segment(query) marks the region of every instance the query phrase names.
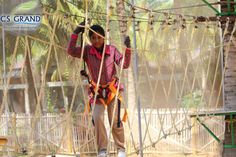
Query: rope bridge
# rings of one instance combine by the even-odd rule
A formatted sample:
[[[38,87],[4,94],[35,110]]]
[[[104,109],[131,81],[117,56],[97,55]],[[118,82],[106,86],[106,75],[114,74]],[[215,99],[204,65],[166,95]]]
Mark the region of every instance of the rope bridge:
[[[224,77],[228,62],[230,49],[234,44],[235,22],[231,32],[227,28],[233,25],[230,20],[226,21],[225,28],[222,33],[220,21],[213,21],[207,20],[199,22],[196,17],[178,13],[151,10],[131,4],[126,1],[118,1],[114,5],[112,1],[108,1],[107,13],[101,14],[105,24],[106,35],[105,40],[114,45],[122,52],[123,46],[123,36],[127,34],[134,36],[133,56],[137,57],[132,59],[133,66],[126,71],[120,68],[117,74],[121,81],[125,83],[123,109],[128,109],[128,120],[125,124],[127,156],[132,156],[143,152],[147,154],[164,153],[183,153],[187,154],[206,153],[220,153],[221,142],[224,138],[225,122],[224,117],[211,115],[225,115],[229,113],[223,110],[224,98],[223,99]],[[53,13],[45,9],[43,15],[44,20],[54,17],[48,40],[36,35],[17,36],[15,41],[12,45],[13,49],[6,82],[1,79],[1,108],[0,113],[1,117],[0,144],[4,145],[3,153],[52,155],[60,153],[69,153],[74,155],[83,154],[96,154],[97,150],[91,120],[92,108],[91,114],[82,114],[88,100],[85,89],[87,82],[78,74],[83,67],[83,61],[66,56],[66,50],[69,34],[65,40],[58,39],[58,28],[63,24],[62,28],[71,32],[76,25],[70,18],[74,16],[59,10]],[[13,89],[20,91],[25,100],[26,114],[17,114],[10,112],[9,101]],[[83,17],[86,22],[82,45],[90,44],[87,36],[91,23],[97,20],[91,16],[89,10],[91,3],[84,1],[85,13]],[[33,49],[38,45],[42,45],[45,54],[40,70],[40,77],[36,72],[33,54]],[[23,58],[23,63],[18,72],[22,84],[14,85],[10,82],[14,79],[13,74],[17,61],[17,55],[22,48],[22,42],[24,51]],[[105,119],[109,141],[108,147],[111,154],[116,152],[111,135],[111,129],[108,124],[109,120]],[[128,14],[122,10],[122,4],[127,9]],[[118,10],[116,15],[113,8],[116,4]],[[33,94],[35,99],[29,103],[29,99]],[[99,85],[102,68],[100,67],[100,75],[97,82]],[[103,64],[105,56],[103,52],[102,61]],[[117,101],[118,93],[116,93],[115,101]],[[50,115],[48,111],[55,112]],[[63,19],[58,15],[64,15]],[[230,119],[230,125],[234,123]],[[197,137],[203,137],[200,141]],[[50,9],[50,5],[45,7]],[[133,31],[128,30],[132,27]],[[31,79],[31,85],[28,84]]]

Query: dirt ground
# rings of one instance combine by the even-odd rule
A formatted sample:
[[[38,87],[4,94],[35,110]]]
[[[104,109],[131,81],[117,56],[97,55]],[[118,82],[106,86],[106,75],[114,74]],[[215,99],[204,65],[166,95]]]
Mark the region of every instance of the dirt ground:
[[[194,155],[190,154],[145,154],[142,156],[147,157],[221,157],[221,155],[207,154],[198,154]],[[0,154],[1,157],[52,157],[52,155],[33,154],[25,155],[2,155]],[[81,154],[80,156],[68,155],[57,154],[55,157],[96,157],[95,153],[94,155],[85,155]],[[139,157],[139,155],[135,154],[131,155],[126,156],[128,157]],[[115,154],[111,155],[108,157],[117,157],[117,155]]]

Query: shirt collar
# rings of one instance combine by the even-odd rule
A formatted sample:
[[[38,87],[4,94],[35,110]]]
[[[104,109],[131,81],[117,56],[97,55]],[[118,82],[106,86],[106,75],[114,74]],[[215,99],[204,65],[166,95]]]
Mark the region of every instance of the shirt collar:
[[[95,55],[98,59],[101,59],[102,57],[102,55],[98,52],[94,46],[93,45],[91,50],[90,53],[91,54]],[[105,45],[105,53],[106,55],[110,55],[110,53],[109,46],[107,45]]]

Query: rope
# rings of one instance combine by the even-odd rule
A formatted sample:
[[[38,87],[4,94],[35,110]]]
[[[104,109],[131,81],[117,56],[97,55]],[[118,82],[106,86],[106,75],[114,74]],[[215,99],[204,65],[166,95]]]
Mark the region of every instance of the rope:
[[[199,70],[197,70],[199,66],[199,61],[198,63],[195,71],[193,68],[194,72],[193,82],[192,84],[190,93],[192,93],[194,89],[195,79],[196,81],[196,75],[198,71]],[[188,114],[188,109],[185,113],[185,109],[184,111],[183,109],[185,118],[184,125],[185,123],[189,126],[187,127],[191,127],[189,125],[189,121],[187,120]],[[193,36],[194,34],[196,29],[193,29],[190,37],[190,42],[189,47],[190,47],[193,41]],[[181,99],[183,96],[183,92],[184,84],[183,82],[181,90],[181,94],[179,95]],[[200,45],[203,45],[203,41],[204,37],[203,35]],[[190,57],[192,61],[193,60],[191,56],[193,55],[189,54]],[[204,28],[204,36],[205,34],[206,28],[205,30]],[[180,105],[181,101],[180,102],[179,100],[178,105]],[[184,126],[183,124],[182,128],[183,130]],[[200,84],[199,82],[198,80],[198,84]],[[188,66],[190,64],[186,65]],[[187,62],[189,63],[191,62]],[[176,113],[177,115],[177,112]]]
[[[226,26],[226,28],[223,34],[223,39],[224,39],[227,32],[228,27],[229,25],[229,21],[227,21]],[[206,90],[206,88],[205,88],[202,95],[200,102],[200,105],[202,103],[204,94],[205,94]],[[206,73],[206,78],[208,78],[210,66],[210,64],[208,64],[207,75]],[[220,86],[222,86],[221,84]]]
[[[191,66],[190,61],[188,61],[186,67],[185,71],[184,80],[182,84],[181,92],[180,97],[181,99],[183,96],[184,91],[185,79],[189,79],[188,78],[187,75],[188,68],[190,64]],[[191,93],[193,93],[195,83],[197,71],[199,65],[199,61],[198,63],[195,71],[193,68],[194,72],[193,83],[192,82],[191,89],[190,87],[189,80],[187,80],[188,86],[190,89],[190,94]],[[188,114],[188,109],[185,113],[185,109],[184,111],[183,109],[185,118],[184,124],[185,122],[189,127],[189,121],[187,120]],[[201,45],[200,47],[204,46],[203,45],[204,39],[205,39],[206,29],[207,31],[206,26],[204,30],[204,31],[200,45]],[[194,28],[191,35],[190,43],[190,45],[193,40],[193,35],[195,31],[195,30]],[[180,100],[178,104],[180,105],[181,101]],[[190,56],[191,60],[193,60],[192,57],[191,58]],[[182,130],[184,126],[183,124],[182,128]],[[191,56],[191,54],[188,55]]]
[[[2,101],[0,111],[0,116],[2,116],[3,112],[3,110],[5,106],[4,104],[7,103],[7,96],[8,90],[7,90],[10,84],[10,77],[8,77],[6,85],[3,86],[6,86],[4,89]],[[8,76],[11,76],[14,65],[13,63],[15,63],[16,57],[17,48],[19,43],[19,37],[17,37],[16,41],[15,46],[12,57],[11,56],[11,61],[12,65],[11,63],[9,73],[10,75]],[[5,46],[4,44],[3,46]]]
[[[35,40],[39,41],[46,44],[50,44],[50,42],[44,41],[35,37],[31,36],[28,37],[31,38]],[[64,50],[66,50],[66,48],[61,46],[54,43],[55,46],[60,48]],[[147,50],[149,53],[149,50],[142,49],[138,49],[138,51],[146,52]],[[44,13],[51,16],[56,16],[54,14],[50,13]],[[70,21],[68,22],[73,25],[74,25],[74,23]],[[166,51],[171,51],[167,49],[165,51],[164,49],[164,53]],[[185,49],[187,50],[183,50],[185,51],[189,51],[189,49]],[[188,23],[192,25],[194,23]],[[222,45],[217,45],[219,46],[214,46],[217,47]],[[207,24],[202,23],[205,25]],[[112,38],[111,41],[113,41]],[[84,18],[86,17],[81,17]],[[208,24],[209,26],[209,21]],[[200,24],[202,24],[201,22]],[[199,23],[198,24],[199,26]]]
[[[148,130],[150,121],[150,117],[149,115],[149,120],[147,123],[145,113],[144,111],[144,116],[145,120],[146,128],[143,139],[143,142],[141,143],[145,143],[146,134],[148,134],[148,137],[152,144],[152,140],[150,134]],[[149,31],[150,31],[152,30],[148,27],[151,25],[148,25],[147,29],[146,27],[145,39],[144,44],[144,48],[142,49],[146,49],[147,42],[147,38]],[[151,89],[152,93],[153,97],[154,95],[154,94],[150,80],[149,76],[150,76],[148,72],[147,65],[147,63],[145,63],[145,68],[147,69],[145,69],[147,73],[149,85]],[[140,31],[137,32],[139,32],[140,40],[141,38]],[[153,108],[153,104],[150,105],[152,105],[151,108]],[[150,115],[152,113],[152,109],[151,111]],[[141,44],[142,46],[142,42],[141,40]],[[148,17],[151,18],[151,16]]]
[[[45,77],[49,63],[50,54],[53,48],[56,56],[57,66],[57,68],[59,68],[59,64],[58,59],[56,48],[64,49],[66,49],[61,46],[55,44],[54,41],[55,29],[54,30],[53,35],[51,39],[51,42],[42,41],[41,39],[35,39],[37,38],[30,36],[26,38],[37,40],[46,44],[50,44],[48,58],[47,57],[47,62],[45,66],[45,71],[42,85],[40,89],[40,93],[38,94],[37,92],[37,109],[35,115],[35,119],[34,123],[36,123],[37,118],[40,114],[40,109],[39,107],[41,98],[43,97],[43,90],[45,83]],[[165,95],[165,98],[169,103],[170,97],[171,88],[174,80],[176,83],[176,81],[173,75],[174,73],[174,64],[172,64],[172,68],[169,87],[167,90],[165,87],[163,81],[161,82],[163,90]],[[66,110],[67,120],[70,118],[75,99],[76,91],[79,81],[82,87],[81,78],[78,78],[80,79],[75,81],[76,87],[74,91],[71,105],[69,110]],[[159,134],[158,136],[158,140],[165,138],[166,136],[171,134],[171,131],[167,134],[163,127],[165,117],[160,118],[159,111],[158,112],[159,119],[161,126],[161,130]],[[145,121],[147,128],[143,140],[144,142],[147,134],[149,135],[149,140],[150,140],[152,144],[156,144],[152,140],[148,131],[148,129],[150,121],[150,117],[148,122],[146,121],[146,117],[144,112]],[[188,78],[187,76],[188,66],[190,64],[188,61],[186,69],[185,70],[184,80],[182,84],[181,93],[181,98],[183,93],[185,82]],[[174,127],[176,132],[174,133],[179,133],[180,130],[176,128],[176,122],[172,113],[172,110],[170,110],[171,116],[172,127]],[[152,106],[154,103],[154,95],[158,85],[158,81],[156,81],[155,86],[154,88],[151,88],[152,94],[153,95],[152,100]],[[198,67],[200,63],[200,61],[197,65],[197,69],[194,72],[194,80],[191,86],[191,91],[192,93],[195,83],[195,81]],[[146,46],[148,34],[148,31],[146,34],[144,45],[142,49],[139,49],[147,53]],[[99,84],[103,63],[104,56],[104,52],[103,51],[102,60],[102,61],[99,72],[99,78],[97,83]],[[215,84],[216,77],[216,73],[215,73],[212,87],[211,92],[210,100],[208,104],[210,104],[212,96],[213,89]],[[111,15],[107,14],[107,19],[106,30],[108,31],[109,27],[110,17]],[[162,73],[161,72],[161,68],[159,63],[158,65],[158,74]],[[219,63],[219,55],[217,61],[217,65],[214,69],[218,69]],[[60,81],[62,81],[62,77],[61,74],[60,69],[58,69],[59,73]],[[208,63],[207,77],[209,73],[209,66],[211,62],[210,60]],[[187,118],[188,110],[187,111],[184,115],[187,123]],[[64,98],[65,97],[64,88],[62,87],[63,97]],[[30,55],[30,51],[29,45],[27,45],[28,52]],[[123,67],[124,60],[123,56],[121,67]],[[123,75],[122,74],[122,68],[121,68],[119,76]],[[115,101],[117,101],[118,92],[116,95]],[[232,32],[229,43],[232,40]],[[54,25],[54,29],[55,28],[57,24],[57,21]],[[32,130],[34,130],[35,126],[36,125],[33,125]],[[115,109],[113,112],[113,118],[114,118]],[[111,131],[110,130],[109,138],[109,140],[111,135]],[[61,146],[62,142],[63,138],[62,137],[60,144]],[[86,12],[86,15],[88,19],[88,12]],[[120,80],[119,79],[118,88],[119,89]],[[87,28],[87,25],[85,28],[85,32],[86,32]],[[81,63],[78,68],[81,69]],[[148,76],[148,80],[150,84],[150,79]],[[110,126],[113,126],[113,121],[114,119],[112,119],[112,125]],[[148,75],[148,73],[147,68],[146,66],[146,71]],[[220,95],[218,95],[217,100],[219,99]],[[163,135],[161,138],[161,132],[162,131]],[[85,45],[85,41],[83,41],[83,45]],[[34,81],[34,85],[36,85],[35,80]],[[221,84],[220,88],[222,86],[222,82],[221,80]],[[141,42],[142,44],[142,40],[140,36]],[[135,84],[140,84],[140,82],[139,82]],[[65,99],[63,99],[64,103],[65,103]],[[110,139],[108,145],[108,147],[110,143]],[[176,115],[177,113],[177,109],[175,114]],[[86,2],[86,7],[87,5],[87,0]],[[204,37],[203,39],[202,37],[202,43],[203,41]],[[95,101],[96,99],[96,94],[95,96]],[[203,100],[203,95],[202,97],[202,102]],[[233,33],[236,30],[234,29]],[[230,49],[228,48],[227,52]],[[84,33],[84,37],[85,35],[86,33]],[[82,49],[82,53],[83,55],[83,51]],[[211,59],[211,55],[210,53],[210,57]],[[190,86],[188,82],[188,86]],[[165,110],[166,114],[167,110]],[[74,148],[74,144],[73,146],[73,150]],[[59,151],[60,147],[58,147]],[[32,65],[32,63],[29,64]],[[166,28],[165,31],[167,30]],[[97,95],[97,90],[96,93]],[[3,104],[2,107],[4,106]],[[70,125],[72,124],[67,124]]]
[[[186,23],[187,24],[188,24],[187,21],[197,21],[195,20],[199,17],[193,15],[189,15],[177,14],[168,12],[164,12],[156,11],[156,12],[152,10],[148,9],[148,12],[151,13],[155,13],[162,14],[166,16],[172,15],[175,16],[185,16],[190,18],[192,19],[185,19]],[[129,21],[133,16],[135,19],[137,22],[149,22],[148,19],[139,17],[135,17],[132,15],[123,15],[123,17],[128,18],[125,21]],[[57,10],[59,14],[60,13],[63,14],[65,18],[70,17],[76,17],[85,18],[85,16],[82,16],[74,14],[69,13],[61,10]],[[87,13],[92,13],[98,15],[102,15],[107,16],[107,13],[92,11],[91,11]],[[123,21],[125,20],[115,19],[110,19],[110,22],[116,21],[120,21],[125,22]],[[106,19],[95,18],[91,16],[90,19],[93,19],[106,21]],[[153,20],[153,22],[157,22],[162,23],[166,21],[164,20]],[[43,14],[50,15],[55,15],[52,13],[50,13],[46,11],[44,11]],[[116,14],[112,14],[111,17],[118,17],[120,16]],[[43,6],[48,8],[55,9],[47,5],[43,5]],[[201,16],[198,18],[203,18],[208,19],[208,17]],[[69,23],[73,23],[72,21],[68,20],[67,22]],[[173,23],[177,20],[175,19],[171,22]],[[221,20],[217,19],[218,22]],[[136,20],[136,19],[140,19],[138,20]],[[134,9],[133,7],[132,9]],[[199,24],[201,24],[200,22]]]
[[[85,19],[86,25],[88,22],[88,1],[86,0],[84,2],[86,7],[85,8],[86,15]],[[83,35],[83,40],[84,38],[83,43],[83,48],[84,50],[85,43],[85,39],[86,39],[88,40],[86,36],[88,29],[91,30],[90,28],[86,27],[85,26],[85,31]],[[88,124],[88,128],[92,128],[92,123],[91,125],[92,117],[93,114],[90,115],[92,116],[89,117],[89,121],[90,123]],[[86,138],[87,136],[88,138],[89,132],[90,130],[87,130],[86,133]],[[95,145],[95,150],[97,150],[97,145]],[[88,142],[89,144],[89,139],[87,138],[87,144]],[[92,134],[93,138],[95,138],[94,134]],[[87,105],[85,109],[88,110]],[[92,108],[92,113],[93,113],[93,109]],[[83,53],[81,56],[83,57]],[[82,66],[80,63],[80,67]],[[97,34],[99,33],[94,32]],[[83,146],[82,144],[81,149]],[[83,49],[82,51],[84,51]],[[95,99],[96,101],[96,98]]]
[[[233,32],[235,31],[235,26],[234,29],[232,32],[229,42],[231,41]],[[190,129],[192,127],[191,125]],[[146,148],[148,148],[147,146]],[[228,49],[229,49],[229,48],[228,47]],[[220,87],[221,87],[221,86],[220,85]],[[149,147],[150,147],[150,146],[149,145]]]
[[[230,47],[230,44],[232,40],[234,33],[236,29],[236,22],[235,20],[234,25],[232,32],[230,34],[229,40],[227,44],[226,43],[226,48],[225,55],[226,53],[225,58],[225,65],[223,69],[223,72],[222,72],[224,75],[225,77],[225,72],[227,67],[228,61],[227,63],[228,59]],[[221,79],[220,87],[216,103],[216,106],[218,106],[220,96],[223,84],[224,79]],[[228,28],[228,22],[227,20],[226,27],[224,33],[223,40],[227,32]]]
[[[151,12],[160,14],[164,14],[177,15],[183,15],[181,14],[174,13],[168,12],[161,12],[164,10],[152,10],[148,8],[142,7],[136,5],[130,4],[132,3],[125,1],[127,0],[124,0],[125,3],[133,9],[135,10],[136,9],[142,10],[147,12]],[[193,15],[189,15],[185,14],[184,16],[192,17],[196,17]]]
[[[46,81],[45,78],[46,78],[46,74],[49,64],[50,59],[51,51],[54,41],[55,32],[58,20],[58,18],[56,18],[56,22],[54,23],[53,28],[51,40],[51,44],[50,44],[47,58],[45,68],[44,68],[45,70],[43,74],[42,80],[42,84],[40,88],[39,94],[37,96],[37,102],[36,107],[35,114],[32,124],[31,140],[33,141],[33,133],[35,129],[36,125],[36,121],[37,119],[40,115],[40,102],[41,98],[43,95],[43,93]],[[32,66],[31,67],[31,71],[33,71]],[[29,50],[29,46],[28,44],[28,48]],[[27,52],[30,53],[30,52],[31,51]],[[35,84],[34,84],[35,86],[37,85]],[[28,148],[30,146],[29,144]]]
[[[110,145],[110,141],[112,130],[113,128],[115,115],[117,106],[118,96],[119,91],[120,87],[120,80],[122,79],[119,79],[118,82],[117,89],[114,101],[114,109],[112,115],[111,127],[109,134],[108,141],[107,150],[109,153]],[[109,5],[108,8],[108,14],[107,18],[106,29],[109,30],[109,20],[111,13],[111,9],[110,11],[111,7]],[[124,61],[125,57],[124,54],[120,65],[121,69],[120,67],[120,72],[118,76],[120,78],[122,76]],[[111,2],[110,0],[107,1]]]
[[[19,44],[19,37],[17,37],[16,40],[13,52],[13,55],[11,57],[11,62],[12,64],[10,65],[9,76],[11,76],[15,61],[16,61],[16,58],[17,48]],[[3,96],[3,100],[1,106],[0,113],[1,118],[2,116],[4,107],[7,100],[7,95],[8,91],[9,90],[4,90]],[[17,144],[18,147],[21,147],[21,144],[19,143],[19,139],[16,133],[16,130],[14,125],[13,129],[13,133],[15,137]],[[10,77],[8,77],[6,87],[4,88],[8,89],[8,88],[10,84]],[[7,121],[6,123],[8,123]]]

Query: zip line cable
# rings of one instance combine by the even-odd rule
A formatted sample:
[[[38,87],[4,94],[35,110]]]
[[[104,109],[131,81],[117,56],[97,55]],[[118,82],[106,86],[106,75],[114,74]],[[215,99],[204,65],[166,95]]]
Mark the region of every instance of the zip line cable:
[[[163,135],[160,139],[164,137],[164,138],[168,136],[169,135],[173,134],[174,133],[169,131],[167,134],[165,131],[163,131]],[[40,102],[37,102],[37,108],[39,112],[37,112],[36,111],[35,116],[41,116],[40,112],[40,108],[38,108],[40,104]],[[37,99],[41,99],[42,96],[41,91],[42,93],[43,88],[41,86],[40,91],[39,95],[38,93],[37,95]],[[54,40],[56,39],[52,38],[51,39],[52,44],[53,42],[53,47],[51,43],[50,45],[51,49],[54,48],[54,51],[56,51],[54,45],[55,47],[54,43],[55,45],[54,41],[55,42]],[[169,89],[166,94],[167,98],[168,99],[169,99],[170,91]],[[45,67],[46,70],[45,71],[44,76],[46,72],[48,67],[48,62],[50,61],[47,61],[47,63]],[[73,104],[71,104],[71,107],[69,113],[72,111]],[[172,122],[174,126],[175,127],[176,127],[174,121],[172,117],[173,122],[172,120]],[[34,125],[33,124],[32,130],[34,130],[36,126]],[[179,133],[179,131],[182,131],[177,129],[176,128],[176,133]],[[109,17],[108,16],[106,21],[110,21]],[[62,80],[61,78],[61,74],[59,71],[60,79],[61,80]],[[138,18],[134,16],[133,19],[137,19]],[[71,15],[73,14],[69,15],[70,16],[78,16],[76,15]],[[79,16],[82,18],[86,18],[87,17]],[[43,81],[43,85],[45,83],[44,81],[46,81],[47,80],[43,80]],[[152,142],[152,147],[153,145],[156,142]],[[105,13],[101,13],[106,15],[108,14]],[[34,121],[32,122],[35,122],[37,120],[35,119],[32,120],[36,120]],[[130,16],[127,16],[127,18],[130,18]],[[48,53],[50,54],[50,53],[52,50]],[[62,12],[63,14],[63,11],[59,11]],[[149,21],[148,18],[147,21]],[[159,140],[158,138],[157,142]],[[56,23],[55,26],[56,28]],[[60,145],[62,144],[61,142]],[[146,148],[145,146],[144,149]],[[97,12],[96,14],[98,14]],[[163,12],[162,14],[164,14]],[[113,16],[112,14],[111,16]],[[116,16],[115,14],[114,16]],[[117,19],[116,21],[118,21]],[[142,20],[141,22],[143,22]],[[205,23],[207,23],[206,21]],[[162,129],[164,130],[164,128]],[[98,82],[99,84],[99,81]],[[58,148],[59,150],[59,147]]]
[[[163,14],[165,16],[171,16],[169,15],[178,16],[191,17],[191,19],[184,19],[187,21],[191,21],[196,20],[199,16],[189,15],[182,14],[178,14],[167,12],[159,12],[157,11],[144,8],[142,8],[142,9],[152,13],[156,13]],[[133,15],[127,15],[122,17],[126,17],[127,19],[126,21],[128,21],[128,19],[135,18],[136,19],[140,19],[138,20],[134,20],[137,22],[148,22],[148,19],[146,18],[136,17]],[[57,10],[64,14],[65,17],[71,17],[75,16],[73,17],[85,18],[85,16],[78,15],[72,14],[61,10]],[[107,13],[92,11],[88,12],[90,13],[94,13],[94,14],[107,16]],[[56,9],[49,5],[46,5],[42,4],[42,6],[53,9]],[[153,20],[153,22],[158,22],[162,23],[166,21],[164,20]],[[106,19],[92,18],[90,16],[90,19],[93,19],[106,21]],[[125,20],[114,19],[110,19],[110,21],[123,21]],[[117,17],[120,15],[114,14],[109,15],[112,17]],[[173,23],[177,20],[175,18],[172,22],[171,20],[169,21]],[[209,17],[200,16],[201,17],[206,19]],[[136,8],[140,8],[142,7],[138,7]],[[214,4],[216,3],[211,3]],[[186,24],[188,24],[187,22]]]

